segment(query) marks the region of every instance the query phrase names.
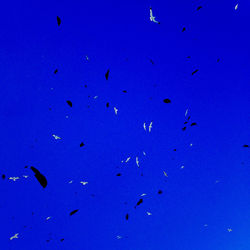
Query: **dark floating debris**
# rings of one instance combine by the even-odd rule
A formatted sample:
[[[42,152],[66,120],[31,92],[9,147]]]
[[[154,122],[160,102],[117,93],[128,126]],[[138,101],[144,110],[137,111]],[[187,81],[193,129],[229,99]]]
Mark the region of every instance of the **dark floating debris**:
[[[127,221],[129,218],[129,214],[127,213],[125,217]]]
[[[151,58],[150,61],[153,66],[154,64],[154,62]]]
[[[110,105],[109,102],[107,102],[106,105],[107,109]]]
[[[187,127],[183,127],[182,130],[185,131]]]
[[[220,62],[220,58],[218,58],[217,61],[217,63]]]
[[[142,202],[143,204],[143,199],[141,198],[137,203],[135,207],[133,208],[135,208],[141,204]]]
[[[202,7],[203,6],[198,6],[197,9],[197,11],[201,9]]]
[[[192,74],[193,75],[199,71],[198,69],[197,69],[193,71]]]
[[[110,69],[109,71],[109,68],[105,74],[105,77],[107,81],[109,77],[109,75]]]
[[[250,146],[246,144],[244,145],[243,146],[243,147],[248,148]]]
[[[178,151],[175,149],[173,149],[173,151]]]
[[[80,144],[80,147],[83,147],[85,145],[82,141]]]
[[[45,188],[47,185],[47,180],[44,175],[41,174],[35,167],[31,166],[30,168],[35,174],[35,176],[36,178],[43,188]]]
[[[84,87],[87,88],[87,85],[85,83]]]
[[[163,102],[166,103],[171,103],[171,100],[169,99],[164,99]]]
[[[57,21],[59,27],[61,23],[61,20],[57,15]]]
[[[185,122],[183,123],[186,124],[189,122],[187,121]]]
[[[79,209],[75,209],[77,210],[72,210],[74,211],[70,212],[70,216],[74,215],[75,213],[79,211]]]
[[[127,93],[127,90],[124,90],[121,92],[126,93]]]
[[[72,102],[69,100],[66,101],[69,106],[72,107]]]
[[[65,241],[64,240],[64,238],[60,239],[61,242]]]
[[[191,116],[188,116],[187,120],[190,120]]]
[[[188,59],[192,58],[190,57],[192,56],[187,56]]]
[[[2,174],[2,178],[3,180],[7,177],[6,176],[5,174]]]
[[[195,122],[193,122],[193,124],[192,122],[190,126],[194,126],[198,124]]]
[[[182,32],[186,31],[186,29],[187,28],[183,27]]]
[[[55,69],[54,72],[55,75],[58,71],[58,69]]]
[[[158,194],[162,194],[163,192],[164,191],[160,190],[159,189]]]
[[[121,176],[121,173],[119,173],[115,176]]]

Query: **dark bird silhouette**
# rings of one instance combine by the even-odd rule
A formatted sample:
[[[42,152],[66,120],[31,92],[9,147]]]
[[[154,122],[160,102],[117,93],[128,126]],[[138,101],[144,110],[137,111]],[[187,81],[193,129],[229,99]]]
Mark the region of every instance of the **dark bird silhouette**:
[[[69,100],[66,101],[69,106],[72,107],[72,102]]]
[[[61,23],[61,20],[57,15],[57,21],[59,27]]]
[[[79,211],[79,209],[75,209],[77,210],[72,210],[74,211],[70,212],[70,216],[74,215],[75,213]]]
[[[109,71],[109,68],[105,74],[105,77],[107,81],[109,77],[109,75],[110,69]]]
[[[41,174],[35,167],[31,166],[30,168],[35,174],[35,176],[36,178],[43,188],[45,188],[47,185],[47,180],[44,175]]]
[[[197,69],[193,71],[192,74],[193,75],[199,71],[198,69]]]

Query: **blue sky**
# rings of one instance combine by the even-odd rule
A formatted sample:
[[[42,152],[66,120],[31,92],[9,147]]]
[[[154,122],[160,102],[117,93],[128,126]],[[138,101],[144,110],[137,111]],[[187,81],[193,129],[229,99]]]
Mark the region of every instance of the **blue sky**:
[[[1,250],[23,249],[27,250],[54,249],[174,250],[209,250],[214,249],[249,250],[249,176],[249,149],[242,145],[249,145],[250,55],[249,15],[250,3],[246,1],[145,1],[45,1],[6,2],[2,4],[0,18],[1,25],[0,34],[0,126],[1,130],[0,159],[1,163],[0,174],[7,177],[0,180]],[[30,166],[37,168],[48,180],[47,188],[43,188],[35,178]],[[160,25],[149,21],[150,6]],[[185,113],[187,109],[190,119],[184,132]],[[133,208],[141,197],[144,202],[136,208]],[[109,79],[105,80],[105,74],[109,68]],[[75,209],[80,210],[73,215],[68,214]],[[61,20],[61,25],[57,25],[57,15]],[[10,240],[17,232],[19,238]],[[59,136],[61,140],[55,140],[53,134]],[[67,104],[67,100],[72,101],[72,108]],[[147,130],[152,121],[152,132]],[[172,103],[163,103],[167,97]],[[138,156],[140,168],[135,164]],[[15,182],[8,178],[19,177]],[[132,157],[127,163],[120,162]],[[146,122],[147,132],[142,128]],[[119,110],[116,116],[114,107]],[[129,220],[124,219],[128,212]],[[196,126],[189,125],[196,121]],[[80,181],[87,181],[85,186]],[[198,5],[203,7],[197,11]]]

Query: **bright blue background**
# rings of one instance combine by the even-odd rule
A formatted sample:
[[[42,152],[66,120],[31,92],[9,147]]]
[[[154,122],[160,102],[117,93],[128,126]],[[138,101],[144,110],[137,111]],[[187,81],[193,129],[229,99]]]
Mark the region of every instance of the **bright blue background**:
[[[0,250],[81,249],[150,250],[246,250],[250,248],[249,148],[243,148],[242,144],[249,144],[250,68],[249,1],[240,1],[238,10],[234,11],[235,1],[133,1],[45,1],[3,1],[0,12],[0,164],[0,174],[6,174],[7,178],[0,181],[0,217],[1,223]],[[48,185],[44,190],[39,184],[31,171],[24,166],[34,166],[47,177]],[[182,129],[187,107],[192,122],[197,122],[197,126],[187,128],[184,133]],[[157,25],[149,20],[149,6],[161,24]],[[151,134],[143,130],[143,124],[152,122],[153,126]],[[15,182],[7,179],[11,176],[30,175],[27,179],[22,178]],[[142,193],[147,193],[138,209],[133,208]],[[120,162],[130,156],[134,157],[125,166]],[[105,81],[105,72],[110,67],[110,79]],[[141,168],[136,167],[135,156],[139,157]],[[70,218],[68,213],[75,209],[80,210]],[[9,240],[15,233],[19,233],[19,239]],[[63,140],[55,140],[51,134],[59,135]],[[165,98],[171,99],[171,104],[162,103]],[[72,100],[72,109],[66,104],[66,100]],[[56,19],[58,15],[62,22],[59,28]],[[118,116],[114,114],[113,106],[118,108]],[[86,186],[81,186],[80,181],[89,181]],[[129,221],[125,220],[125,213],[130,213]],[[160,188],[164,191],[162,195],[156,194]],[[163,176],[163,170],[167,172],[169,177]],[[85,147],[78,147],[83,140]],[[147,216],[146,211],[152,212],[152,216]],[[198,68],[198,72],[192,76],[192,72]],[[106,102],[110,102],[110,108],[106,108]],[[196,12],[199,5],[204,7]],[[186,31],[180,32],[185,25]],[[58,74],[52,73],[58,68]],[[116,239],[117,234],[123,238]],[[53,217],[46,222],[48,216]],[[120,172],[122,176],[115,176]]]

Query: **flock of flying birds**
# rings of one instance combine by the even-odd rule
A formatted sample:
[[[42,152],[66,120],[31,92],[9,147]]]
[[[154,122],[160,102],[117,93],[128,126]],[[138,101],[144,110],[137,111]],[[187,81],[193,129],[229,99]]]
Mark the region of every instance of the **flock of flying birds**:
[[[46,178],[39,170],[32,166],[30,168],[33,172],[34,176],[43,188],[46,188],[48,183]],[[184,123],[185,126],[181,129],[184,131],[187,129],[187,125],[191,117],[188,114],[189,109],[186,109],[185,116],[186,120]],[[154,23],[160,24],[160,22],[156,20],[156,18],[153,14],[152,8],[150,8],[150,21]],[[148,194],[143,193],[138,201],[134,207],[135,209],[143,203],[143,197]],[[152,130],[153,121],[151,121],[148,126],[148,132],[150,133]],[[8,179],[14,182],[20,179],[20,177],[9,177]],[[19,233],[17,233],[10,237],[10,240],[18,239]],[[68,214],[71,216],[75,214],[80,210],[79,209],[75,209]],[[108,69],[105,74],[105,79],[108,80],[110,72],[110,69]],[[136,155],[135,160],[137,166],[140,167],[139,162],[139,157]],[[120,161],[123,163],[128,163],[132,157],[127,157],[126,160]],[[61,140],[62,138],[54,134],[53,133],[54,140]],[[171,99],[164,99],[163,102],[167,104],[171,103]],[[57,23],[59,27],[61,24],[61,20],[57,15]],[[66,102],[72,109],[73,105],[69,99]],[[197,125],[197,122],[190,122],[190,127]],[[147,126],[145,122],[143,125],[143,129],[147,132]],[[86,181],[79,181],[84,186],[89,183]],[[198,72],[198,68],[192,72],[192,76],[193,75]],[[146,214],[151,217],[152,213],[147,210]],[[126,220],[129,220],[129,214],[124,215]],[[168,174],[163,170],[164,177],[168,177]],[[117,116],[118,110],[115,106],[114,111]],[[118,235],[117,234],[116,238],[121,240],[122,236]],[[242,146],[245,148],[249,148],[249,145],[246,144]],[[163,193],[163,191],[159,189],[158,193],[159,195]],[[200,10],[203,6],[198,6],[196,10]],[[81,142],[79,147],[83,147],[85,144]],[[6,178],[6,174],[2,174],[2,179]],[[228,232],[232,232],[232,228],[227,228]],[[235,4],[235,10],[239,9],[238,8],[238,4]],[[28,175],[21,176],[25,179],[29,177]],[[85,55],[85,57],[88,62],[89,57]],[[109,103],[107,103],[105,107],[109,107]],[[58,71],[57,69],[54,72],[55,75]],[[70,184],[74,181],[72,180],[68,182]],[[47,217],[46,220],[51,219],[51,217]],[[207,224],[204,224],[204,228],[208,226]],[[121,176],[121,173],[118,173],[117,176]],[[182,32],[186,30],[185,27],[182,30]],[[151,63],[154,64],[154,62],[150,59]],[[143,153],[144,157],[146,154],[144,151]],[[126,89],[122,92],[126,93]],[[185,168],[181,165],[181,169]],[[96,99],[98,96],[93,97]],[[65,239],[61,239],[62,242]],[[26,165],[25,168],[28,168]],[[192,144],[189,145],[192,146]],[[176,149],[173,150],[176,151]]]

